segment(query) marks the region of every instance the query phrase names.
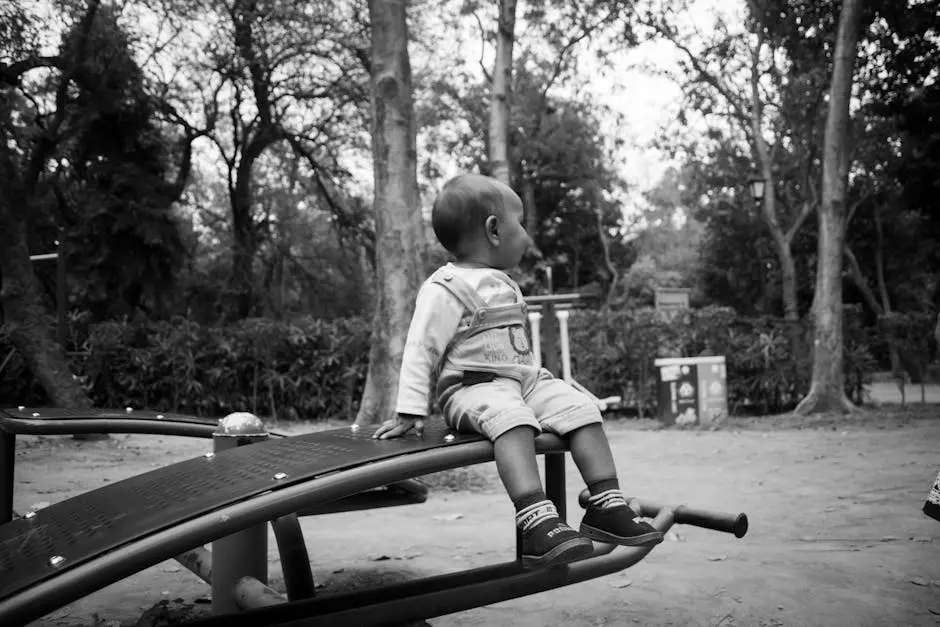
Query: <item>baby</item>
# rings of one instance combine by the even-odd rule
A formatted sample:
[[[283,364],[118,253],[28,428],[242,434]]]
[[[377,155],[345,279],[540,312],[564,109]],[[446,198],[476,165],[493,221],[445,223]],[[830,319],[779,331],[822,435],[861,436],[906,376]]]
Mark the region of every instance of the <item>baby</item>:
[[[382,438],[401,436],[414,428],[419,432],[435,401],[450,428],[480,433],[494,443],[496,468],[516,511],[516,523],[522,532],[522,563],[527,568],[557,565],[585,558],[593,553],[593,540],[630,546],[661,543],[663,534],[636,516],[620,491],[616,469],[598,408],[589,398],[544,369],[535,367],[526,331],[526,307],[519,286],[504,272],[516,266],[532,242],[522,225],[523,204],[510,188],[491,178],[469,174],[455,177],[446,183],[432,206],[432,224],[438,240],[457,259],[434,272],[421,287],[404,349],[395,419],[384,422],[373,437]],[[533,440],[544,430],[567,440],[572,456],[592,496],[578,533],[564,522],[542,488]]]

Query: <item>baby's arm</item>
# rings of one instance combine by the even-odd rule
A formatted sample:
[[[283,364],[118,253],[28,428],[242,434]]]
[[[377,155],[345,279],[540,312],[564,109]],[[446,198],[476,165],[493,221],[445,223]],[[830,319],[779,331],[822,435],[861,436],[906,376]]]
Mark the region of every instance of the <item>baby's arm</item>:
[[[428,412],[431,375],[446,347],[456,332],[463,314],[463,306],[442,286],[432,283],[426,283],[419,292],[414,312],[405,343],[399,380],[396,408],[397,418],[386,421],[373,436],[383,439],[403,435],[413,428],[420,434],[423,428],[423,420]]]

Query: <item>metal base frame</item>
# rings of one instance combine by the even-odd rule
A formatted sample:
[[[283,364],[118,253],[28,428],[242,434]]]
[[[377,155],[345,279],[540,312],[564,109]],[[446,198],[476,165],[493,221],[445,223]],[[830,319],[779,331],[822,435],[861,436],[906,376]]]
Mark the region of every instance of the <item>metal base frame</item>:
[[[619,572],[639,562],[649,554],[653,547],[616,547],[597,543],[594,555],[582,561],[557,567],[537,570],[524,570],[518,562],[510,562],[442,575],[432,576],[357,592],[323,595],[314,599],[251,610],[237,616],[237,621],[261,627],[314,627],[319,626],[342,627],[364,627],[404,623],[432,618],[534,594]],[[660,531],[668,531],[675,522],[671,508],[662,508],[652,523]],[[225,627],[236,616],[214,616],[195,621],[192,625],[200,627]]]

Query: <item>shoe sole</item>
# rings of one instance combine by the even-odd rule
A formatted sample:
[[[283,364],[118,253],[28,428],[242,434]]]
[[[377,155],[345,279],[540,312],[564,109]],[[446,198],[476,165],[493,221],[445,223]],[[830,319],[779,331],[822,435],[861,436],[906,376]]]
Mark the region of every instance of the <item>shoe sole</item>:
[[[593,554],[593,542],[586,538],[574,538],[561,544],[542,556],[521,555],[522,566],[527,569],[547,567],[571,563],[585,559]]]
[[[661,543],[665,537],[661,532],[657,531],[635,536],[626,537],[613,534],[582,523],[579,530],[582,535],[594,541],[619,545],[624,546],[638,546],[655,545]]]

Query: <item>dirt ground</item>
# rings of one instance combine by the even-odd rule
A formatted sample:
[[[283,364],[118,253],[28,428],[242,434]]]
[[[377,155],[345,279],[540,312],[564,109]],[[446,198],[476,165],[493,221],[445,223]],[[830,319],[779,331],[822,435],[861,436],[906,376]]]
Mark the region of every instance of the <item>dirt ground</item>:
[[[909,410],[883,409],[852,417],[731,419],[719,430],[668,430],[635,421],[610,422],[607,427],[626,491],[657,501],[749,514],[751,529],[744,539],[680,525],[649,557],[626,572],[541,594],[428,621],[436,627],[515,624],[521,626],[565,625],[734,626],[940,626],[940,524],[920,512],[940,463],[940,405],[920,405]],[[447,572],[511,559],[514,543],[511,505],[497,484],[492,463],[464,475],[477,487],[472,491],[435,490],[423,505],[305,519],[303,523],[318,582],[328,591],[371,580]],[[106,442],[77,442],[67,438],[19,438],[15,508],[22,513],[122,478],[201,454],[210,444],[200,439],[119,435]],[[206,600],[210,588],[173,561],[162,563],[47,616],[35,626],[134,625],[146,609],[163,599]],[[569,520],[576,524],[581,516],[575,498],[582,485],[572,463],[568,462]],[[273,587],[281,586],[274,537],[269,543]]]

